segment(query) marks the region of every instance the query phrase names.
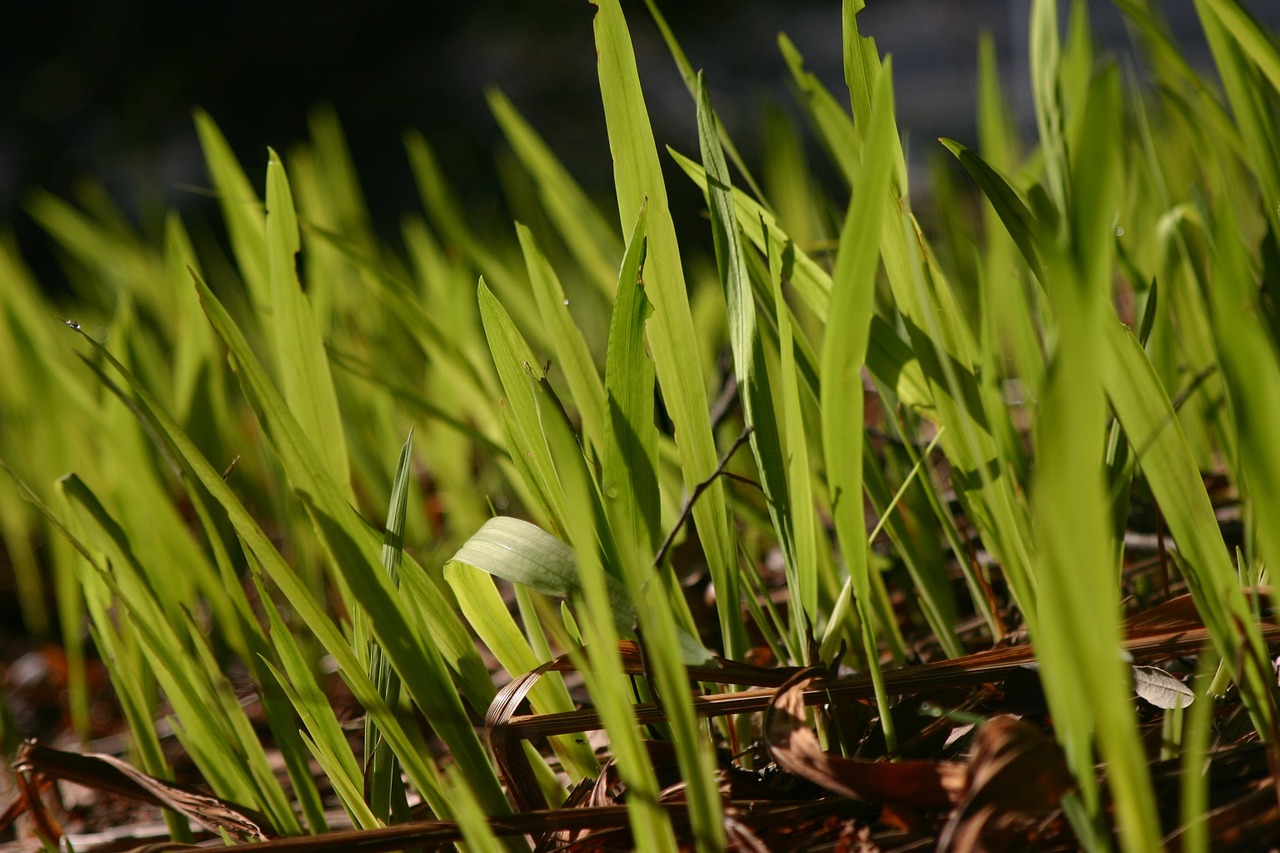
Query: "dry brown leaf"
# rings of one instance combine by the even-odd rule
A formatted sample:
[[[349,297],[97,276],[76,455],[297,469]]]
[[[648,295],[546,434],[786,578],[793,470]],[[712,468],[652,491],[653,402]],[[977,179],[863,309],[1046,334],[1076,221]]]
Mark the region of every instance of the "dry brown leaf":
[[[99,754],[79,754],[58,750],[29,740],[20,747],[13,766],[16,772],[49,779],[59,779],[171,809],[217,833],[224,830],[234,837],[261,841],[275,837],[277,833],[265,816],[255,810],[201,792],[191,787],[156,778],[140,771],[114,756]]]
[[[814,669],[799,673],[780,688],[765,715],[765,739],[771,755],[782,768],[826,789],[850,798],[923,810],[946,809],[956,801],[963,766],[950,762],[908,761],[892,762],[869,762],[829,755],[821,747],[815,734],[805,722],[805,691],[821,671]]]
[[[1007,715],[989,719],[979,731],[968,764],[968,792],[963,802],[954,812],[939,839],[938,851],[962,851],[968,853],[1008,849],[1013,836],[1028,819],[1057,809],[1061,796],[1075,784],[1059,746],[1034,726]]]

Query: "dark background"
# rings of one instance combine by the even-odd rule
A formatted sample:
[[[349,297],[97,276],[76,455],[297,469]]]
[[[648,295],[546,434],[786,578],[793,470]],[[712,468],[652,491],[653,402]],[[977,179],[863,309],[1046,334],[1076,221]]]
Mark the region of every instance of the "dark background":
[[[107,0],[98,4],[0,0],[0,228],[12,229],[42,279],[53,269],[51,251],[22,211],[23,197],[36,186],[70,197],[77,182],[89,176],[105,184],[115,201],[145,226],[167,205],[197,218],[208,215],[210,202],[196,188],[208,185],[189,112],[197,104],[212,113],[254,179],[264,171],[267,144],[281,150],[306,137],[306,111],[317,103],[332,103],[342,119],[377,225],[390,238],[400,215],[418,204],[400,138],[406,128],[424,132],[463,197],[494,197],[493,153],[502,142],[482,96],[486,85],[501,87],[591,192],[609,198],[610,167],[595,74],[591,7],[586,0],[315,2]],[[1031,129],[1025,46],[1029,0],[872,0],[859,21],[895,59],[899,115],[916,158],[943,134],[971,143],[977,35],[984,29],[995,35],[1007,89],[1028,137]],[[836,94],[843,92],[839,0],[669,0],[659,3],[695,67],[706,69],[714,102],[750,163],[756,150],[764,103],[793,104],[775,36],[785,30],[805,56],[808,65]],[[624,0],[654,127],[660,142],[696,154],[693,105],[642,2]],[[1206,61],[1191,0],[1160,3],[1186,47]],[[1121,50],[1127,41],[1123,25],[1109,2],[1090,2],[1095,31],[1102,45]],[[1280,1],[1254,0],[1246,5],[1273,27],[1280,25]]]

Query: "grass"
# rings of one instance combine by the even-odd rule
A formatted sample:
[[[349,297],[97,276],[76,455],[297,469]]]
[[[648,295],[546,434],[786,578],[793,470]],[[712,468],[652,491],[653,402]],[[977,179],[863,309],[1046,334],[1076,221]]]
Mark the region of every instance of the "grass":
[[[1277,741],[1268,567],[1280,558],[1280,493],[1278,332],[1280,50],[1234,0],[1196,0],[1217,74],[1190,68],[1151,3],[1119,1],[1145,66],[1139,71],[1094,52],[1085,3],[1073,3],[1065,34],[1052,0],[1034,3],[1029,37],[1037,136],[1030,147],[1013,132],[990,40],[981,43],[977,145],[941,140],[927,186],[908,170],[894,116],[893,65],[858,28],[858,0],[842,4],[845,92],[828,92],[785,36],[778,40],[805,120],[844,186],[819,190],[791,119],[771,112],[761,182],[749,172],[675,34],[648,4],[690,92],[699,150],[661,152],[654,143],[623,9],[600,0],[594,23],[600,87],[614,168],[617,213],[600,210],[508,98],[492,91],[488,101],[540,210],[514,227],[471,222],[421,134],[405,138],[424,213],[407,215],[396,249],[374,233],[336,116],[317,111],[309,145],[268,157],[257,185],[206,113],[195,118],[228,242],[194,241],[175,214],[159,235],[140,234],[96,191],[71,202],[37,193],[28,208],[66,257],[74,296],[55,306],[7,239],[0,242],[0,461],[0,532],[28,630],[66,648],[70,720],[83,743],[91,738],[87,658],[104,662],[132,743],[126,756],[179,843],[217,826],[228,841],[312,833],[320,844],[348,843],[350,830],[387,850],[458,841],[483,850],[523,846],[529,839],[659,849],[834,843],[839,832],[865,830],[883,848],[932,839],[1150,850],[1177,840],[1193,850],[1276,837],[1246,789],[1209,785],[1214,766],[1268,776],[1253,744]],[[58,830],[33,783],[70,772],[55,752],[22,748],[17,805],[51,844]],[[710,234],[677,237],[665,181],[689,179],[704,192]],[[1190,709],[1136,699],[1135,664],[1161,664],[1190,688]],[[182,799],[167,780],[195,778],[219,799]],[[364,725],[348,727],[331,670],[355,699]],[[99,784],[116,764],[86,755],[78,779]],[[1151,560],[1139,542],[1168,534]]]

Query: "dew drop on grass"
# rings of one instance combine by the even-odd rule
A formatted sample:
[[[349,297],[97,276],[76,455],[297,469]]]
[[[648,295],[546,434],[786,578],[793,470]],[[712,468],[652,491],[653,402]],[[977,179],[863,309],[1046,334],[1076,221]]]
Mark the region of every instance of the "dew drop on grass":
[[[565,298],[562,303],[565,307],[569,305],[569,299]]]
[[[1118,237],[1122,237],[1125,232],[1123,226],[1117,225],[1115,229],[1115,235]]]

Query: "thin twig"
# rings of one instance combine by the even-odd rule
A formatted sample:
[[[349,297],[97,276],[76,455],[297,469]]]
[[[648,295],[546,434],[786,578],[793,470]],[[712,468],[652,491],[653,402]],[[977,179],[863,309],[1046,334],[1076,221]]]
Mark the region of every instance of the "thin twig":
[[[660,566],[663,562],[674,541],[676,536],[690,514],[694,504],[699,497],[712,483],[719,476],[723,474],[726,466],[734,454],[748,439],[754,430],[754,426],[746,426],[709,478],[697,485],[683,506],[676,522],[660,548],[653,562],[653,566]]]

